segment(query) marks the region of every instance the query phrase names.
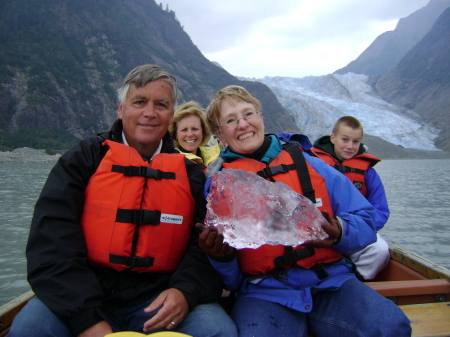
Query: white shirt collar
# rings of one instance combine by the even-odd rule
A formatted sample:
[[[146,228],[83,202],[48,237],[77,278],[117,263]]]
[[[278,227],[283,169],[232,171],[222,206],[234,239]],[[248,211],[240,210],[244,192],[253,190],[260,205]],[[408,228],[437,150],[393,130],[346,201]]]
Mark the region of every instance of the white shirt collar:
[[[163,142],[162,139],[161,139],[158,147],[149,160],[150,161],[152,160],[155,155],[160,153],[161,151]],[[122,130],[122,134],[123,144],[124,144],[128,146],[129,146],[129,145],[126,139],[124,132]]]

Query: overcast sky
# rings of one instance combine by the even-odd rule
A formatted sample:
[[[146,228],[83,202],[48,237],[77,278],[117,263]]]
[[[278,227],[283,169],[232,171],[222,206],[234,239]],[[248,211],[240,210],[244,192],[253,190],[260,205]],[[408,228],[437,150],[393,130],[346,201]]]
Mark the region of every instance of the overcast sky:
[[[155,1],[163,4],[164,10],[168,4],[169,9],[175,11],[176,16],[193,42],[207,59],[220,63],[231,74],[237,76],[261,78],[265,76],[286,76],[297,77],[325,75],[345,66],[356,58],[383,32],[394,30],[399,19],[407,16],[428,4],[429,0],[160,0]]]

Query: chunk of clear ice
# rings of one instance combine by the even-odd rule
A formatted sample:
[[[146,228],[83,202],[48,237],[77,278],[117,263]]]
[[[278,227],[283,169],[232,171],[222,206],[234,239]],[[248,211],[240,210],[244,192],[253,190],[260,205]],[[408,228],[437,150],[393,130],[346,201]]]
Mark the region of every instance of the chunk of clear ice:
[[[214,225],[224,236],[225,241],[235,248],[256,248],[264,244],[296,246],[308,240],[323,239],[328,237],[320,225],[327,221],[313,203],[307,198],[297,193],[289,186],[281,182],[270,182],[252,172],[236,169],[224,169],[215,174],[211,184],[210,191],[207,197],[207,213],[205,221],[206,225]]]

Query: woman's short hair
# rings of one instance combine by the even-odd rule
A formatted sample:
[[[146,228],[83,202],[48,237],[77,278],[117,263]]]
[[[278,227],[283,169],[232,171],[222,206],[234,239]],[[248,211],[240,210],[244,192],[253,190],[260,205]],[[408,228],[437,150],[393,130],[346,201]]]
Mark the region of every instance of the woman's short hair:
[[[179,121],[186,117],[191,115],[199,117],[201,125],[202,131],[202,140],[200,146],[205,145],[209,140],[212,134],[207,124],[204,112],[200,105],[196,102],[190,101],[179,106],[175,112],[172,122],[169,127],[169,131],[176,145],[176,146],[180,146],[176,138],[178,129],[177,125]]]
[[[206,109],[206,113],[207,121],[211,130],[219,129],[220,125],[219,121],[220,115],[220,105],[223,101],[227,101],[231,104],[233,104],[233,99],[237,99],[245,102],[253,104],[255,108],[257,113],[262,114],[261,105],[260,101],[252,96],[246,89],[240,86],[231,85],[224,88],[220,90],[214,97]]]

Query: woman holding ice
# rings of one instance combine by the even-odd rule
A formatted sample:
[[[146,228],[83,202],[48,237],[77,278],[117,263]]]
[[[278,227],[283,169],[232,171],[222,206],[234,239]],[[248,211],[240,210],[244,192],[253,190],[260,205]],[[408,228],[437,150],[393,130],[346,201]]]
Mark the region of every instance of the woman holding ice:
[[[240,336],[308,336],[308,333],[317,336],[411,336],[410,321],[395,304],[356,279],[352,264],[344,258],[377,240],[374,222],[375,210],[345,177],[319,159],[308,155],[297,145],[289,143],[283,145],[276,135],[264,134],[264,125],[260,102],[240,86],[229,86],[219,91],[206,110],[209,124],[217,137],[228,144],[228,148],[208,167],[207,176],[210,183],[214,175],[223,168],[241,169],[254,172],[270,181],[283,181],[295,191],[313,200],[326,219],[321,226],[329,236],[321,240],[311,240],[297,246],[270,245],[266,244],[255,249],[247,248],[237,250],[226,243],[215,227],[200,227],[199,245],[209,256],[211,264],[221,275],[227,289],[238,292],[231,314],[238,328]]]

